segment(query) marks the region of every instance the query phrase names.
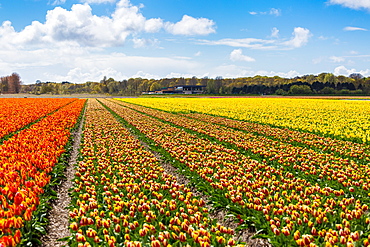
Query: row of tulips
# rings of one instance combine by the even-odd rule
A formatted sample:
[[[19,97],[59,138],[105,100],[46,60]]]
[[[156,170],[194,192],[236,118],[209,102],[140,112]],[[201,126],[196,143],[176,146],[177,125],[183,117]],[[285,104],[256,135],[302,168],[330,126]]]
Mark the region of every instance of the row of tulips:
[[[219,116],[196,113],[178,113],[181,115],[207,122],[213,123],[240,130],[246,131],[253,134],[265,136],[280,141],[293,144],[294,145],[300,145],[326,152],[332,152],[345,157],[349,157],[361,160],[370,161],[370,153],[366,150],[370,149],[368,145],[346,141],[321,136],[316,134],[283,128],[279,128],[259,123],[242,121]],[[174,109],[169,104],[167,105],[161,105],[160,109],[168,112]],[[149,104],[150,107],[155,107],[157,105]],[[142,100],[134,103],[142,104]],[[148,105],[147,103],[142,105]]]
[[[81,149],[81,158],[78,163],[72,196],[72,203],[70,214],[72,237],[69,241],[69,246],[154,246],[234,246],[233,230],[216,223],[208,217],[208,211],[203,200],[194,196],[190,189],[182,185],[178,184],[175,177],[166,173],[152,153],[148,152],[102,105],[95,100],[88,100],[85,117],[84,139]]]
[[[0,246],[22,246],[31,241],[33,228],[37,223],[33,224],[32,220],[40,216],[32,214],[41,207],[45,208],[40,202],[45,189],[53,177],[58,176],[53,173],[53,169],[58,160],[65,151],[65,147],[69,140],[70,134],[70,129],[74,127],[84,105],[84,100],[71,100],[73,102],[63,107],[54,113],[44,118],[40,121],[14,135],[9,139],[4,141],[0,148],[0,199],[1,203],[0,212]]]
[[[239,120],[260,123],[285,128],[301,130],[322,135],[364,143],[370,144],[370,127],[368,115],[370,108],[370,101],[313,99],[269,98],[183,98],[180,100],[176,98],[132,98],[125,101],[159,109],[166,110],[173,112],[195,112],[226,117]]]
[[[196,184],[200,179],[208,185],[205,189],[212,195],[215,203],[231,209],[238,214],[241,224],[248,223],[263,230],[271,242],[277,246],[316,246],[325,244],[329,246],[339,245],[346,246],[354,246],[355,243],[368,245],[368,238],[370,220],[367,216],[369,207],[353,197],[348,197],[343,191],[311,183],[305,179],[297,177],[292,173],[249,158],[232,149],[228,149],[223,146],[165,123],[149,116],[110,101],[104,100],[103,102],[125,120],[165,150],[184,171],[188,168],[189,176]]]
[[[363,201],[370,205],[369,193],[370,185],[370,166],[364,162],[361,162],[347,158],[340,157],[332,153],[325,152],[321,152],[305,147],[291,145],[291,144],[270,139],[266,137],[232,129],[225,126],[221,126],[213,123],[189,118],[166,112],[137,105],[121,103],[134,109],[170,122],[172,123],[215,138],[219,141],[233,144],[238,147],[251,152],[269,160],[270,164],[275,163],[278,168],[294,172],[300,172],[302,176],[313,181],[322,180],[321,184],[328,184],[332,187],[338,190],[343,190],[347,193],[352,193],[356,191],[357,196],[361,196]]]
[[[48,114],[73,101],[73,99],[46,99],[24,98],[20,99],[14,98],[4,98],[0,100],[0,139],[25,126]]]
[[[182,114],[185,116],[207,122],[213,123],[259,135],[265,136],[276,140],[295,145],[302,145],[325,152],[332,152],[342,156],[361,160],[370,161],[369,145],[357,143],[327,137],[323,137],[316,134],[287,129],[283,129],[257,123],[246,122],[228,118],[197,113]]]

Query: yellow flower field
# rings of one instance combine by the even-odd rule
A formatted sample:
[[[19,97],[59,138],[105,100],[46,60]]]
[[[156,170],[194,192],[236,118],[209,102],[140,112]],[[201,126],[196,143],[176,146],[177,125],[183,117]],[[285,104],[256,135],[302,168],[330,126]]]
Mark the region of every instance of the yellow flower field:
[[[126,98],[121,100],[132,103],[173,112],[181,112],[186,113],[193,112],[197,112],[226,117],[241,120],[301,130],[333,136],[345,139],[350,139],[368,143],[370,142],[370,101],[354,100],[301,99],[283,98]]]

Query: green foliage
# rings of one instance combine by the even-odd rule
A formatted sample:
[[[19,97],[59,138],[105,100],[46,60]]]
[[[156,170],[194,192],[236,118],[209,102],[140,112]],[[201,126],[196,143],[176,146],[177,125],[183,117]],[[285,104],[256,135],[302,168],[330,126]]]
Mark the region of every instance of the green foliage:
[[[88,82],[79,84],[67,82],[58,83],[54,82],[44,82],[38,81],[34,84],[21,86],[21,93],[42,94],[95,94],[124,95],[131,95],[135,96],[140,95],[144,92],[155,91],[163,88],[184,85],[200,85],[205,86],[205,90],[207,94],[275,94],[279,95],[292,94],[311,94],[315,93],[322,94],[370,94],[370,78],[365,78],[358,74],[352,75],[353,78],[341,75],[337,76],[331,73],[322,73],[318,75],[305,75],[300,77],[290,78],[282,78],[278,76],[270,77],[257,75],[253,77],[231,78],[224,78],[220,77],[212,78],[205,77],[201,78],[194,77],[186,78],[181,77],[177,78],[147,79],[143,78],[131,78],[127,80],[118,81],[112,78],[108,78],[104,77],[100,82]],[[0,86],[0,92],[7,92],[9,89],[8,77],[3,77]],[[351,84],[355,88],[343,87],[337,86],[340,84]],[[339,92],[343,89],[348,89],[348,91]],[[245,90],[247,86],[249,89]]]
[[[309,86],[305,85],[294,85],[290,87],[289,94],[311,94],[312,92],[311,88]]]
[[[322,82],[327,83],[334,83],[336,82],[336,78],[334,74],[330,73],[327,73],[324,78],[324,81]]]
[[[324,87],[321,91],[320,89],[320,93],[323,94],[335,94],[336,92],[337,91],[333,88],[329,87]]]
[[[339,94],[350,94],[350,90],[346,89],[343,89],[339,91]]]
[[[287,95],[287,92],[286,91],[282,89],[279,89],[275,91],[275,94],[278,95]]]
[[[150,91],[152,91],[159,90],[161,86],[160,87],[159,83],[155,82],[150,86]]]

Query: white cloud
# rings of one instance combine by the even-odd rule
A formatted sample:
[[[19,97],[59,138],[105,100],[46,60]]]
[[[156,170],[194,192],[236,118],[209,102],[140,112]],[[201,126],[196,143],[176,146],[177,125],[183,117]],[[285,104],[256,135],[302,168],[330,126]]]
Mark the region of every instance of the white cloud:
[[[7,49],[12,49],[12,45],[8,43],[9,39],[13,39],[15,35],[15,31],[10,21],[4,21],[0,27],[0,48]]]
[[[171,72],[169,73],[165,76],[163,77],[166,78],[177,78],[181,77],[186,78],[190,78],[194,76],[194,74],[186,73]],[[200,77],[196,76],[199,78],[202,78]]]
[[[69,9],[58,7],[48,11],[43,22],[35,21],[20,31],[16,31],[11,22],[7,20],[0,24],[0,74],[10,74],[15,71],[21,75],[23,80],[26,84],[33,83],[38,79],[42,81],[69,81],[73,82],[100,81],[102,76],[127,77],[142,75],[167,75],[171,73],[190,74],[194,75],[194,71],[199,71],[202,66],[188,57],[161,57],[127,56],[121,53],[109,53],[109,47],[123,46],[128,41],[136,48],[150,46],[157,48],[159,41],[154,38],[144,38],[139,35],[143,33],[153,33],[167,30],[176,35],[204,35],[215,32],[215,23],[211,20],[204,18],[195,18],[185,15],[180,22],[176,23],[165,22],[159,18],[146,19],[140,11],[143,6],[133,6],[129,0],[121,0],[117,2],[114,12],[109,16],[98,16],[93,14],[92,8],[88,3],[98,3],[98,1],[86,1],[82,4],[75,4]],[[99,1],[101,3],[109,1]]]
[[[118,80],[122,80],[122,79],[126,78],[126,76],[112,68],[99,69],[97,68],[92,68],[89,70],[83,69],[79,67],[78,67],[70,69],[66,74],[67,75],[62,75],[58,73],[49,73],[47,72],[42,74],[43,77],[48,78],[54,78],[50,81],[62,82],[60,81],[80,82],[95,81],[99,81],[105,76],[108,78],[112,77]]]
[[[77,4],[73,5],[70,11],[59,7],[49,10],[46,15],[46,20],[44,24],[34,20],[31,25],[27,26],[20,32],[15,32],[9,22],[5,22],[0,29],[0,33],[4,33],[2,37],[6,43],[10,43],[21,46],[32,45],[37,45],[42,46],[46,44],[54,44],[58,42],[75,42],[82,46],[101,47],[122,46],[130,34],[147,31],[153,31],[158,30],[157,23],[161,21],[157,19],[147,19],[139,12],[139,8],[131,5],[128,1],[121,0],[117,5],[115,12],[110,17],[93,15],[91,7],[87,4]]]
[[[214,41],[208,40],[198,40],[198,44],[211,45],[225,45],[233,47],[241,47],[254,49],[265,50],[281,50],[292,49],[301,47],[307,43],[309,39],[312,35],[309,30],[301,27],[294,28],[293,36],[290,40],[286,41],[279,40],[273,39],[258,39],[254,38],[236,39],[223,39]]]
[[[149,39],[133,38],[132,40],[134,44],[134,48],[139,48],[151,46],[155,46],[159,44],[159,41],[156,39]]]
[[[273,40],[267,40],[252,38],[246,38],[244,39],[223,39],[215,41],[205,40],[199,40],[200,45],[201,44],[210,45],[225,45],[233,47],[241,47],[255,49],[260,49],[264,50],[277,49],[276,42]]]
[[[359,9],[361,8],[370,9],[370,1],[368,0],[329,0],[328,4],[335,4],[342,5],[342,6],[354,9]]]
[[[112,77],[119,80],[135,77],[139,71],[152,75],[159,75],[155,78],[163,77],[171,72],[183,74],[193,74],[202,66],[196,61],[186,58],[179,58],[135,56],[131,56],[121,53],[109,53],[105,54],[105,50],[88,47],[81,47],[74,44],[64,44],[58,43],[56,47],[41,48],[33,51],[21,50],[8,50],[0,49],[0,57],[7,57],[6,61],[0,60],[0,75],[5,75],[10,74],[15,71],[21,75],[23,81],[27,84],[33,83],[39,79],[42,81],[69,81],[77,83],[82,83],[88,81],[100,81],[104,75],[108,77]]]
[[[312,59],[313,64],[318,64],[323,62],[327,62],[329,61],[333,63],[341,63],[346,62],[346,64],[352,64],[356,63],[352,60],[350,60],[350,58],[359,59],[361,59],[362,62],[366,61],[370,56],[370,55],[362,54],[364,55],[358,55],[358,52],[356,51],[350,51],[349,54],[351,55],[341,56],[334,56],[326,57],[322,56],[314,59]]]
[[[353,73],[359,73],[366,77],[370,76],[370,71],[369,69],[363,70],[357,71],[359,70],[353,69],[347,69],[345,66],[341,65],[343,66],[339,66],[334,69],[334,74],[337,75],[341,75],[348,76]]]
[[[163,26],[163,20],[159,18],[154,18],[147,20],[145,23],[144,30],[149,33],[155,33],[160,31]]]
[[[181,21],[180,21],[176,23],[172,23],[166,22],[165,27],[166,31],[172,34],[179,35],[207,35],[211,33],[215,33],[215,23],[211,20],[204,18],[194,18],[190,16],[186,15],[184,15]]]
[[[233,50],[230,54],[230,60],[235,61],[241,61],[252,62],[256,60],[253,58],[242,54],[242,49],[237,49]]]
[[[278,29],[275,27],[273,27],[271,31],[271,37],[276,38],[279,36],[279,29]]]
[[[195,57],[196,55],[196,57],[201,55],[202,54],[201,51],[196,52],[194,55]]]
[[[171,33],[175,35],[204,35],[215,32],[215,23],[211,20],[204,18],[194,18],[190,16],[184,15],[181,21],[176,23],[172,23],[168,22],[164,24],[163,20],[159,18],[146,19],[139,10],[144,6],[135,6],[131,4],[129,0],[121,0],[117,2],[115,10],[111,16],[98,16],[93,14],[91,6],[87,3],[83,4],[73,4],[70,11],[61,7],[57,7],[47,12],[45,22],[33,21],[31,25],[26,26],[22,31],[16,33],[10,21],[5,21],[0,28],[0,47],[17,46],[18,48],[27,47],[43,47],[46,45],[54,45],[59,42],[73,42],[81,46],[100,47],[110,47],[123,46],[130,35],[137,35],[141,33],[153,33],[158,32],[165,27]],[[103,1],[84,1],[86,2],[103,3]]]
[[[250,11],[249,14],[254,15],[268,15],[281,16],[281,11],[280,9],[272,8],[268,11],[262,12]]]
[[[338,63],[346,61],[345,60],[343,57],[331,56],[329,59],[333,62]]]
[[[269,12],[270,15],[280,16],[281,14],[281,10],[273,8],[271,8]]]
[[[84,71],[93,71],[94,69],[105,68],[111,68],[117,71],[124,71],[126,78],[134,77],[140,70],[143,78],[143,73],[153,75],[150,77],[158,76],[154,77],[157,79],[172,72],[179,73],[186,73],[190,74],[197,70],[200,66],[200,64],[192,60],[179,58],[157,57],[134,56],[130,56],[120,53],[115,53],[111,54],[97,54],[80,57],[74,61],[74,65],[81,68]]]
[[[67,1],[65,0],[56,0],[51,4],[54,5],[58,5],[63,4]]]
[[[266,76],[279,76],[285,78],[292,78],[300,75],[297,71],[293,70],[286,72],[267,71],[265,70],[251,70],[250,68],[242,66],[232,65],[222,65],[214,68],[214,70],[210,71],[209,75],[208,76],[212,78],[222,75],[225,78],[249,77],[252,77],[257,75]],[[202,77],[197,77],[200,78]]]
[[[345,31],[368,31],[368,30],[364,28],[356,27],[355,27],[348,26],[342,29]]]
[[[286,45],[292,48],[296,48],[300,47],[304,45],[308,42],[308,39],[311,35],[310,31],[307,29],[300,27],[296,27],[295,29],[294,27],[293,38],[290,40],[283,43]]]
[[[131,76],[131,78],[137,78],[142,77],[140,78],[155,79],[159,78],[161,77],[156,74],[153,74],[147,73],[143,71],[138,71],[137,73]]]

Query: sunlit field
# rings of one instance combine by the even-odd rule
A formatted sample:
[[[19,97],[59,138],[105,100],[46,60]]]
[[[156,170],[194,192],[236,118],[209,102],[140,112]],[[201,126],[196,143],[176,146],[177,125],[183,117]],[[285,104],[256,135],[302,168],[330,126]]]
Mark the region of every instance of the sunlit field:
[[[180,100],[173,98],[132,98],[124,101],[172,112],[181,112],[185,113],[194,112],[203,113],[217,116],[221,116],[233,119],[259,123],[274,126],[306,131],[320,134],[326,136],[334,136],[338,138],[351,139],[360,142],[370,142],[370,101],[354,100],[301,99],[271,98],[190,98],[184,98]]]
[[[82,142],[75,149],[79,152],[77,160],[73,165],[72,184],[68,189],[71,200],[67,214],[69,235],[60,240],[69,246],[83,247],[92,246],[154,246],[255,246],[259,243],[268,246],[370,246],[370,155],[368,143],[368,121],[369,103],[365,101],[302,99],[230,98],[149,98],[95,99],[81,100],[71,99],[0,99],[2,111],[0,186],[0,246],[33,246],[41,243],[39,239],[42,234],[48,234],[45,229],[49,207],[56,195],[53,190],[62,180],[74,139],[72,134],[78,124],[82,130]]]

